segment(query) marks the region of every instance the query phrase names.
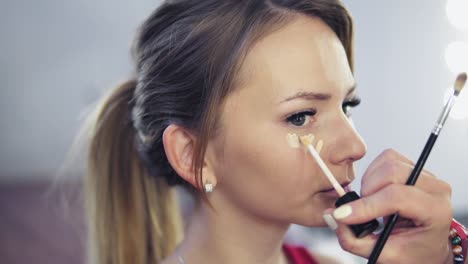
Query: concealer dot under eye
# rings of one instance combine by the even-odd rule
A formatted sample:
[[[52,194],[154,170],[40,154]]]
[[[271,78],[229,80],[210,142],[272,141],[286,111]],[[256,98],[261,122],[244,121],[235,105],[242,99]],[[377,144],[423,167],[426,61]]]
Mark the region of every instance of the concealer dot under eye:
[[[286,135],[286,139],[288,144],[291,148],[300,148],[301,143],[300,143],[298,135],[294,133],[289,133]]]
[[[286,138],[286,140],[289,146],[296,149],[301,148],[302,144],[300,138],[306,138],[308,143],[309,141],[314,147],[319,154],[322,149],[324,144],[323,140],[319,140],[315,143],[314,144],[315,135],[311,133],[300,137],[295,133],[287,133]]]

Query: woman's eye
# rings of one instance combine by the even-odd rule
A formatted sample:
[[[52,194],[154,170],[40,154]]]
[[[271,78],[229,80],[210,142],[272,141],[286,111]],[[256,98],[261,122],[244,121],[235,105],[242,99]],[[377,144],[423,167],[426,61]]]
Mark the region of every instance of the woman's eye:
[[[349,118],[351,115],[351,109],[359,105],[361,101],[360,98],[353,98],[353,99],[343,102],[342,107],[343,113],[345,113]]]
[[[304,111],[293,114],[286,119],[289,123],[295,126],[300,127],[307,125],[310,121],[310,118],[316,114],[316,113],[315,109],[314,111]]]

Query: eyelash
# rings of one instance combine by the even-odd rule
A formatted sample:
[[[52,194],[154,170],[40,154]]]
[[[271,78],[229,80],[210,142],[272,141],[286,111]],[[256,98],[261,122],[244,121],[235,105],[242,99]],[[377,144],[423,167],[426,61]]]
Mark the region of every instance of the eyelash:
[[[303,111],[295,113],[291,115],[286,118],[286,121],[296,127],[302,127],[308,124],[310,121],[310,118],[316,114],[318,112],[314,109],[310,109],[310,110]],[[303,117],[303,116],[307,116],[309,119],[307,119],[305,124],[297,125],[296,125],[291,122],[295,121],[296,118]]]
[[[316,115],[317,111],[317,110],[313,109],[309,109],[311,110],[302,111],[295,113],[291,115],[286,118],[286,121],[296,127],[302,127],[306,125],[310,122],[310,118]],[[351,116],[350,110],[355,107],[359,105],[361,101],[360,98],[356,97],[344,102],[343,101],[342,107],[343,113],[345,113],[347,117]],[[297,121],[297,118],[303,117],[305,116],[309,118],[309,119],[306,120],[304,124],[298,125],[292,124],[292,122]]]
[[[361,103],[361,99],[357,97],[354,97],[347,101],[343,102],[342,107],[343,113],[345,113],[349,118],[351,115],[350,111],[352,107],[353,108],[357,106]]]

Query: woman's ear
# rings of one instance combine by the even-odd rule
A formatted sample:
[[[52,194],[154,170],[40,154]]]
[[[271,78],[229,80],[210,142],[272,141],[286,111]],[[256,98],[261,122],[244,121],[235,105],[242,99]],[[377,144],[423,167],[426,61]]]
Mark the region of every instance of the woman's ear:
[[[193,153],[195,142],[195,137],[186,129],[174,124],[170,124],[165,130],[163,134],[163,143],[166,156],[172,168],[176,171],[178,175],[195,187],[197,187],[197,183],[195,178],[195,174],[193,168]]]
[[[172,167],[177,173],[182,178],[193,186],[198,189],[202,186],[198,185],[193,166],[194,158],[194,148],[196,141],[196,137],[187,129],[171,123],[165,130],[163,134],[163,143],[166,155],[169,162]],[[202,181],[205,186],[209,182],[212,186],[216,186],[216,179],[210,172],[210,168],[208,168],[207,163],[204,163],[202,170]]]

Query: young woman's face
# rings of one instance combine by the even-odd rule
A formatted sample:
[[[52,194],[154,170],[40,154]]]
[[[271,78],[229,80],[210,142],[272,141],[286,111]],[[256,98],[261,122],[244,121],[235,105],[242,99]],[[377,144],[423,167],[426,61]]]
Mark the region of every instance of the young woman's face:
[[[353,127],[347,115],[348,109],[356,98],[355,84],[343,46],[333,31],[320,20],[304,17],[300,17],[287,25],[265,37],[252,48],[240,70],[244,84],[228,96],[221,112],[221,134],[209,142],[207,155],[211,155],[217,185],[212,197],[215,205],[240,209],[244,213],[264,220],[307,225],[323,225],[322,214],[323,210],[333,206],[338,196],[332,189],[331,185],[309,153],[303,148],[297,149],[289,146],[286,139],[287,133],[295,133],[300,136],[312,133],[325,143],[320,155],[342,186],[349,184],[354,178],[353,162],[361,158],[366,153],[366,146]],[[217,201],[224,201],[220,205]]]

